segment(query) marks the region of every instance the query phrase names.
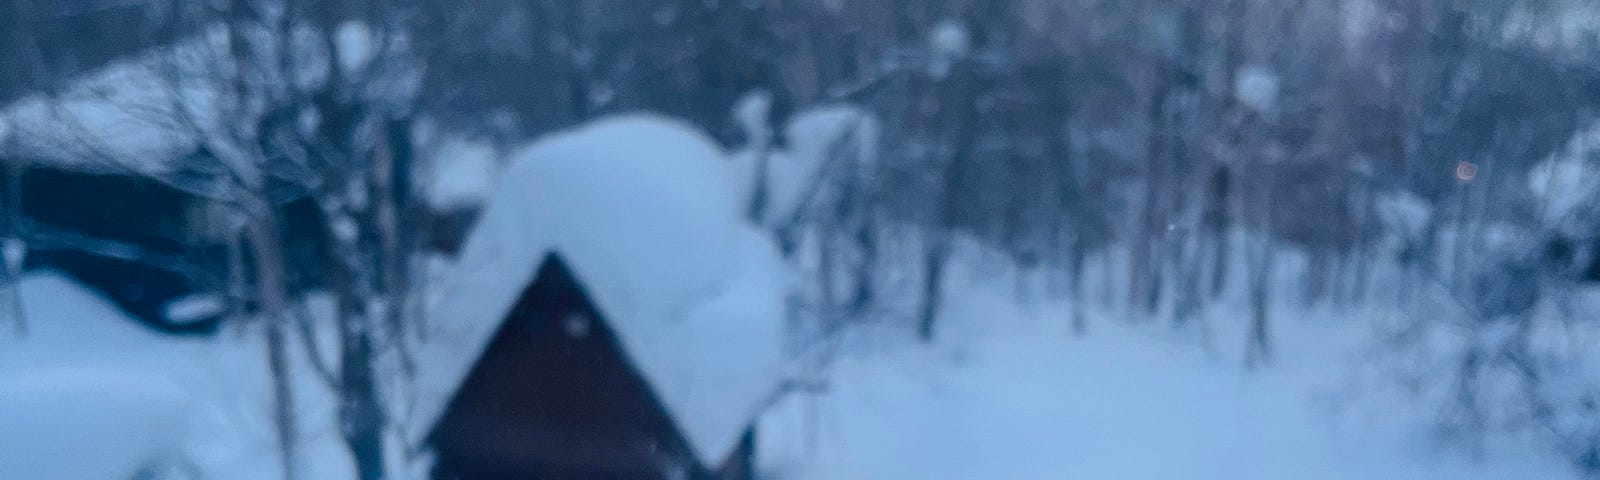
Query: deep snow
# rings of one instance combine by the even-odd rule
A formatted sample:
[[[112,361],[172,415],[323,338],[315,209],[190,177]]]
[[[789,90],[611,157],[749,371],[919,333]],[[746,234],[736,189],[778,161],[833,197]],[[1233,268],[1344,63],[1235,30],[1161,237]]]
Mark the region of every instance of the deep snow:
[[[168,341],[142,329],[107,302],[60,275],[47,273],[26,276],[17,282],[28,322],[26,341],[0,337],[0,479],[61,479],[130,478],[135,469],[152,467],[181,453],[187,413],[194,403],[182,386],[182,374],[169,368],[181,355],[183,343]]]
[[[1008,287],[1009,274],[956,270],[940,342],[926,347],[888,326],[858,332],[832,367],[825,394],[789,396],[763,419],[760,442],[763,470],[774,480],[922,479],[1265,479],[1506,480],[1575,478],[1560,461],[1528,450],[1496,449],[1476,461],[1460,450],[1441,447],[1428,432],[1425,411],[1398,400],[1353,409],[1349,367],[1359,361],[1361,341],[1341,319],[1320,315],[1280,317],[1275,364],[1248,374],[1225,345],[1243,336],[1225,328],[1227,309],[1210,312],[1219,348],[1209,352],[1161,328],[1127,326],[1112,312],[1094,316],[1089,336],[1071,337],[1061,301],[1020,302]],[[258,344],[227,335],[207,342],[175,341],[139,330],[104,302],[59,275],[45,273],[26,276],[21,288],[30,313],[29,336],[0,344],[0,479],[108,478],[182,451],[210,478],[279,478],[267,416],[266,383]],[[299,387],[305,429],[303,479],[347,478],[351,469],[329,421],[330,397],[308,377]]]
[[[949,283],[941,340],[928,347],[909,340],[885,342],[884,338],[909,338],[909,332],[866,332],[834,363],[826,393],[789,397],[763,420],[762,457],[773,478],[794,480],[915,479],[1384,479],[1393,480],[1552,479],[1575,478],[1562,462],[1531,449],[1498,448],[1475,460],[1462,450],[1444,446],[1429,432],[1427,413],[1400,398],[1365,393],[1351,375],[1365,344],[1349,318],[1278,311],[1277,359],[1271,366],[1249,373],[1226,344],[1243,342],[1243,332],[1219,326],[1213,334],[1217,348],[1206,349],[1165,325],[1131,326],[1112,313],[1094,315],[1089,336],[1071,336],[1066,305],[1058,301],[1023,302],[1009,289],[1010,274],[959,269]],[[1218,325],[1244,311],[1221,308],[1208,313]]]
[[[263,345],[258,335],[229,331],[205,340],[166,336],[145,329],[98,295],[61,274],[39,270],[17,280],[26,318],[26,333],[17,337],[8,328],[0,338],[0,480],[131,479],[143,469],[174,469],[199,473],[199,477],[244,480],[282,479],[270,414],[271,399]],[[300,429],[301,479],[341,478],[353,471],[333,423],[335,403],[327,386],[313,376],[304,355],[291,355]],[[331,306],[325,302],[311,302],[313,308]]]
[[[1225,301],[1201,314],[1210,332],[1176,331],[1166,324],[1129,322],[1124,312],[1094,312],[1088,336],[1070,336],[1067,305],[1050,295],[1018,295],[1035,289],[994,257],[968,251],[955,257],[941,311],[939,341],[921,345],[895,322],[872,322],[850,333],[826,377],[824,393],[788,395],[762,418],[760,465],[772,480],[947,479],[1487,479],[1573,478],[1562,460],[1541,455],[1535,446],[1498,445],[1475,459],[1430,435],[1432,414],[1427,407],[1373,387],[1361,376],[1379,311],[1313,312],[1281,306],[1273,312],[1276,357],[1269,367],[1246,373],[1238,357],[1246,309],[1240,301]],[[773,311],[780,279],[770,243],[750,241],[754,231],[738,223],[752,170],[745,155],[727,156],[701,135],[668,120],[636,116],[571,131],[523,152],[508,176],[515,185],[484,214],[487,224],[504,223],[475,235],[451,283],[430,292],[448,300],[453,290],[479,292],[440,303],[430,330],[420,375],[395,402],[415,441],[495,324],[458,322],[463,314],[493,319],[526,282],[541,255],[553,247],[575,258],[577,274],[594,287],[603,311],[623,321],[623,339],[705,451],[724,451],[743,413],[728,411],[764,401],[781,354],[773,323],[732,321]],[[211,478],[279,479],[264,358],[259,337],[230,331],[206,341],[176,340],[141,330],[105,302],[59,275],[35,272],[20,282],[30,330],[23,338],[0,337],[0,479],[117,478],[144,466],[180,457]],[[338,438],[331,392],[311,374],[302,350],[293,348],[304,479],[347,478],[354,471]],[[772,163],[773,212],[788,212],[830,142],[855,114],[844,108],[812,112],[787,127],[792,143]],[[434,199],[467,202],[494,180],[487,162],[455,177],[473,180]],[[1401,197],[1379,208],[1388,222],[1409,226],[1426,214]],[[608,167],[652,176],[597,173],[594,158],[609,157]],[[857,134],[870,152],[875,125],[865,118]],[[1278,270],[1280,286],[1295,282],[1293,265]],[[421,460],[396,469],[420,480]],[[1085,277],[1118,284],[1118,276],[1090,271]],[[682,209],[706,215],[676,218]]]

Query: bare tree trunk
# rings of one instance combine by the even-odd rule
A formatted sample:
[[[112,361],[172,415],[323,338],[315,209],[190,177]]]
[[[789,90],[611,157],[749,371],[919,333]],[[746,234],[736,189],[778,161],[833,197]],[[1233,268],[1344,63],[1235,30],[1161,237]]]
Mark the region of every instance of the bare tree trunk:
[[[957,154],[952,158],[946,169],[938,222],[930,233],[925,245],[923,272],[924,292],[919,314],[918,336],[927,343],[933,340],[938,307],[941,300],[943,273],[955,235],[961,165],[965,161],[966,143],[970,140],[965,133],[959,133],[958,137]],[[964,126],[958,128],[964,130],[970,129]]]
[[[384,123],[382,136],[377,143],[372,181],[378,199],[375,223],[382,254],[380,275],[381,295],[387,308],[382,313],[384,323],[388,330],[388,341],[393,343],[404,371],[408,373],[414,370],[413,361],[405,342],[411,329],[409,323],[418,311],[412,308],[414,277],[412,263],[417,243],[414,226],[417,213],[412,201],[412,154],[409,134],[410,122],[407,118]]]
[[[918,337],[925,342],[930,342],[934,339],[936,318],[939,304],[941,300],[941,294],[943,271],[948,254],[947,240],[942,238],[929,239],[926,245],[923,260],[923,284],[922,301],[918,315]],[[936,232],[932,235],[938,238],[942,234]]]
[[[9,323],[14,334],[19,337],[26,336],[28,331],[25,308],[21,294],[20,287],[21,272],[12,267],[21,263],[9,257],[14,254],[8,246],[6,242],[16,241],[9,239],[0,239],[0,324]]]
[[[767,178],[769,174],[769,156],[767,142],[758,140],[759,143],[756,148],[755,154],[756,167],[751,180],[753,184],[746,215],[750,222],[758,225],[762,223],[767,206],[769,193],[767,189]]]
[[[256,268],[260,302],[260,313],[266,335],[266,351],[274,398],[273,419],[277,432],[281,466],[286,480],[298,478],[297,423],[290,368],[285,337],[285,325],[288,300],[285,288],[285,275],[276,212],[268,205],[255,209],[246,227]]]
[[[959,209],[962,199],[962,179],[977,139],[977,95],[979,87],[977,73],[968,69],[966,65],[959,65],[949,78],[943,79],[939,88],[946,94],[941,97],[946,102],[941,109],[941,136],[952,151],[943,166],[935,224],[930,234],[931,240],[925,245],[923,301],[919,313],[919,337],[927,343],[933,340],[938,307],[940,303],[944,269],[957,230]]]
[[[1270,288],[1273,266],[1273,256],[1270,237],[1264,235],[1252,256],[1250,278],[1250,307],[1251,315],[1245,354],[1245,364],[1247,368],[1254,368],[1266,364],[1272,356],[1269,326]]]
[[[387,309],[373,308],[374,301],[384,294],[373,289],[382,283],[373,277],[385,262],[362,251],[359,237],[334,231],[328,240],[332,248],[332,258],[329,266],[330,288],[335,295],[336,305],[335,317],[340,348],[338,374],[334,386],[339,395],[338,414],[341,436],[355,463],[357,478],[361,480],[375,480],[383,478],[384,471],[382,435],[385,418],[377,391],[375,337],[381,330],[379,320],[390,321]],[[323,205],[324,211],[331,223],[355,216],[335,205]]]
[[[1202,252],[1199,241],[1194,232],[1183,232],[1174,239],[1174,247],[1175,252],[1172,272],[1175,281],[1174,292],[1173,324],[1177,327],[1189,325],[1199,316],[1203,297]]]
[[[8,319],[18,337],[27,334],[26,312],[21,295],[19,282],[26,248],[21,231],[22,211],[21,177],[24,170],[19,161],[8,159],[0,159],[5,163],[4,180],[4,197],[0,199],[0,229],[0,319]],[[5,132],[0,131],[0,143],[4,141]],[[6,126],[0,124],[0,130]]]
[[[861,256],[855,264],[854,275],[854,291],[851,297],[849,308],[852,315],[862,315],[873,301],[875,293],[874,284],[874,272],[877,266],[877,252],[878,244],[876,227],[870,204],[860,214],[859,223],[856,228],[855,237],[857,247]]]
[[[1151,124],[1146,153],[1147,167],[1144,198],[1130,254],[1128,299],[1130,314],[1147,317],[1156,310],[1160,287],[1155,259],[1157,247],[1157,238],[1163,231],[1161,224],[1163,178],[1168,167],[1165,161],[1170,141],[1166,105],[1171,89],[1169,74],[1164,67],[1157,75],[1157,84],[1151,98],[1147,115]]]
[[[339,318],[339,337],[341,346],[339,388],[341,400],[339,409],[342,434],[356,464],[357,478],[364,480],[378,480],[384,478],[383,441],[383,429],[385,418],[377,392],[377,381],[374,367],[375,355],[371,333],[374,329],[371,315],[377,312],[365,312],[360,297],[351,291],[347,276],[338,298]]]
[[[26,315],[18,282],[21,274],[22,256],[26,254],[26,246],[21,237],[22,203],[22,176],[25,170],[19,158],[0,158],[3,169],[5,198],[0,198],[3,208],[0,212],[0,250],[0,321],[8,316],[17,335],[25,335],[27,330]],[[17,68],[22,71],[9,77],[35,82],[39,86],[46,85],[49,75],[36,37],[32,31],[32,24],[26,20],[30,15],[30,2],[26,0],[11,0],[11,10],[20,20],[7,25],[15,50],[0,54],[13,57],[0,67],[0,74],[4,74],[4,68]],[[4,151],[15,125],[0,117],[0,151]],[[4,32],[0,32],[0,42],[6,41]]]
[[[1210,230],[1211,264],[1208,288],[1209,298],[1216,299],[1220,297],[1226,286],[1230,260],[1229,253],[1230,249],[1229,232],[1231,227],[1230,208],[1230,192],[1234,190],[1232,176],[1224,165],[1215,173],[1212,182],[1210,209],[1213,216],[1208,226]]]
[[[1321,248],[1315,248],[1309,252],[1309,256],[1306,275],[1304,279],[1304,300],[1307,305],[1315,305],[1322,304],[1328,293],[1330,281],[1330,269],[1335,261],[1330,258],[1331,253]]]
[[[1211,266],[1208,292],[1211,299],[1218,299],[1226,288],[1230,257],[1228,233],[1225,227],[1214,231],[1211,243]]]
[[[1151,221],[1149,207],[1140,216],[1138,231],[1131,242],[1129,254],[1127,298],[1127,310],[1130,319],[1147,313],[1144,308],[1153,288],[1152,260],[1154,245],[1154,233],[1149,225]]]
[[[1240,217],[1249,216],[1256,227],[1253,251],[1247,253],[1247,266],[1249,278],[1249,299],[1251,314],[1244,359],[1246,368],[1255,368],[1270,361],[1272,354],[1270,330],[1270,298],[1275,257],[1273,238],[1275,224],[1273,198],[1274,173],[1269,169],[1264,169],[1258,176],[1250,204],[1244,206],[1247,213]]]
[[[1082,233],[1078,233],[1073,241],[1069,253],[1069,271],[1071,314],[1071,327],[1074,335],[1081,336],[1087,334],[1087,322],[1084,305],[1087,300],[1084,289],[1083,269],[1086,255],[1085,248],[1085,241],[1081,239]]]
[[[836,274],[837,255],[840,254],[835,237],[836,227],[830,224],[838,221],[837,217],[823,220],[824,225],[818,225],[816,238],[818,261],[818,281],[819,299],[823,313],[822,318],[824,323],[823,327],[825,332],[832,332],[840,323],[837,295]]]
[[[1102,278],[1099,299],[1102,308],[1110,308],[1115,305],[1116,298],[1116,294],[1114,286],[1118,285],[1115,266],[1119,264],[1114,257],[1112,249],[1107,248],[1100,254],[1101,274]]]

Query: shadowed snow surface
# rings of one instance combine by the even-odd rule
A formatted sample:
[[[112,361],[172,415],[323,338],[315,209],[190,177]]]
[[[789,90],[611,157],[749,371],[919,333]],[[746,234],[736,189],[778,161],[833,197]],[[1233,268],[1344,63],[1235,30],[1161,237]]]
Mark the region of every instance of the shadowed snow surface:
[[[1163,338],[1163,328],[1124,327],[1116,318],[1095,319],[1087,337],[1070,336],[1064,304],[1043,301],[1026,308],[993,277],[975,276],[951,281],[943,316],[941,340],[930,347],[909,342],[885,345],[878,331],[862,339],[874,344],[843,355],[830,371],[830,388],[822,395],[789,397],[764,419],[761,451],[768,472],[781,479],[836,480],[902,478],[926,480],[1167,479],[1386,479],[1390,480],[1553,479],[1574,478],[1560,460],[1506,448],[1478,460],[1441,445],[1428,434],[1425,412],[1400,400],[1374,409],[1380,415],[1354,416],[1344,403],[1353,392],[1344,387],[1357,343],[1347,326],[1279,315],[1278,357],[1272,367],[1248,374],[1230,352],[1207,353],[1185,341]],[[1218,344],[1234,344],[1244,333],[1218,330]]]

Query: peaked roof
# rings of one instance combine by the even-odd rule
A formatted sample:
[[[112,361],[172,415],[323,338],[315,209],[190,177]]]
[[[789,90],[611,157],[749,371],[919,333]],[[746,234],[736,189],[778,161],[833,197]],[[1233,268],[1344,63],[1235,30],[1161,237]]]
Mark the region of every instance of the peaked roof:
[[[781,341],[785,268],[771,240],[741,219],[724,153],[703,134],[679,122],[646,114],[608,118],[543,139],[520,151],[465,246],[440,301],[431,307],[429,342],[421,347],[417,383],[421,392],[417,412],[425,426],[435,423],[507,314],[547,256],[553,252],[565,260],[618,337],[628,359],[651,386],[703,464],[717,465],[733,450],[744,430],[779,388],[784,361]],[[410,441],[420,446],[428,429],[420,428]]]

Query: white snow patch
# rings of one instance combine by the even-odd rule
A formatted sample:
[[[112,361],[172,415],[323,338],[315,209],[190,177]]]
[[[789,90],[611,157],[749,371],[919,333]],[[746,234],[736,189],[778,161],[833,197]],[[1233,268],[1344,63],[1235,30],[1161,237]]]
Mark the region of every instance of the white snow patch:
[[[20,278],[17,284],[28,328],[22,338],[0,337],[0,477],[9,479],[132,478],[135,472],[181,456],[189,423],[186,413],[195,406],[195,392],[182,386],[188,372],[183,368],[185,343],[164,339],[140,328],[109,303],[57,273],[33,273]]]
[[[959,21],[951,19],[946,19],[937,24],[930,33],[928,38],[929,58],[928,68],[930,76],[940,80],[947,76],[957,60],[968,55],[971,48],[971,38],[967,27]]]
[[[772,95],[764,90],[758,90],[746,94],[739,99],[734,106],[733,113],[734,120],[749,141],[758,148],[766,147],[772,133],[768,121],[773,101]]]
[[[181,450],[187,414],[191,400],[184,390],[169,381],[149,378],[146,372],[111,366],[71,366],[20,370],[0,369],[0,477],[19,480],[88,479],[134,479],[137,472],[174,460]]]
[[[493,146],[487,142],[462,139],[453,139],[443,142],[431,160],[435,172],[426,194],[427,203],[437,210],[450,210],[479,207],[493,194],[501,172],[501,166]]]
[[[367,23],[356,21],[345,21],[337,26],[334,35],[335,47],[340,68],[348,74],[352,74],[365,68],[371,61],[375,54],[375,43],[373,33]]]
[[[223,296],[212,294],[197,294],[179,298],[170,302],[163,307],[163,316],[171,322],[180,323],[188,323],[213,318],[223,313],[227,306]]]
[[[208,71],[226,44],[226,37],[203,36],[176,42],[173,46],[116,61],[71,82],[59,93],[48,96],[32,95],[0,108],[0,116],[10,117],[13,128],[7,151],[16,157],[51,163],[61,167],[115,173],[164,174],[175,168],[175,161],[196,150],[204,136],[221,128],[230,106],[220,95],[216,71]],[[253,169],[243,169],[240,175],[254,175]],[[229,153],[219,146],[218,155]]]
[[[1432,208],[1427,200],[1407,191],[1398,191],[1384,194],[1377,199],[1376,206],[1377,213],[1381,221],[1387,226],[1389,231],[1398,232],[1407,240],[1412,241],[1421,240],[1432,215]]]
[[[1277,103],[1279,92],[1279,78],[1276,73],[1264,66],[1253,65],[1240,68],[1236,75],[1234,89],[1234,95],[1243,104],[1259,112],[1265,113],[1273,111]]]

